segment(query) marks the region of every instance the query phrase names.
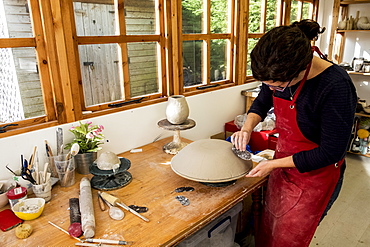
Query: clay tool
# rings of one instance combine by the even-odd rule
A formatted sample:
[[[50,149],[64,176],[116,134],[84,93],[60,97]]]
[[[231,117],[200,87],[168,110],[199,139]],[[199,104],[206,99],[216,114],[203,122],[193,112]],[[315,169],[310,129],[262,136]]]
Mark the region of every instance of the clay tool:
[[[112,219],[117,220],[122,220],[124,217],[124,212],[119,208],[114,206],[103,198],[100,194],[102,192],[98,192],[98,196],[109,206],[109,215]]]
[[[56,129],[56,133],[57,147],[57,155],[63,154],[63,129],[59,127]]]
[[[35,178],[36,184],[38,184],[42,183],[42,180],[39,179],[40,176],[39,171],[39,162],[37,152],[36,153],[34,157],[33,155],[34,159],[33,157],[34,166],[33,164],[35,175],[36,173]]]
[[[32,169],[34,161],[35,161],[36,156],[37,146],[34,146],[32,155],[31,155],[29,163],[29,167],[27,168]]]
[[[84,243],[75,243],[76,246],[80,246],[93,247],[110,247],[113,245],[108,245],[96,243],[86,243],[82,242]]]
[[[118,198],[111,195],[105,192],[102,192],[101,195],[103,199],[104,199],[114,206],[118,205],[119,206],[128,211],[144,220],[144,221],[149,222],[149,219],[146,218],[138,213],[134,210],[129,207],[119,200]]]
[[[98,191],[98,198],[99,206],[102,211],[105,211],[106,209],[104,200],[100,195]]]
[[[82,228],[84,235],[87,238],[92,238],[95,234],[95,220],[93,203],[92,198],[91,184],[89,179],[87,177],[83,177],[81,180],[80,185],[80,198],[79,196],[81,217]]]
[[[92,243],[97,243],[108,244],[125,245],[133,243],[134,242],[129,242],[121,240],[117,240],[101,239],[84,239],[85,242]]]
[[[58,229],[62,231],[68,235],[70,236],[71,235],[67,232],[67,231],[53,223],[49,221],[47,222],[52,225]],[[83,242],[83,240],[79,239],[81,238],[71,236],[71,238],[72,237],[77,240],[81,242]]]
[[[247,150],[243,151],[242,151],[238,149],[233,145],[232,150],[236,156],[237,155],[240,158],[244,160],[250,160],[252,158],[252,154],[248,151]]]
[[[46,153],[48,157],[52,157],[53,155],[52,151],[49,145],[47,140],[44,140],[45,143]]]
[[[49,164],[50,163],[46,163],[44,164],[43,177],[43,183],[46,183],[47,181],[47,172]]]
[[[8,167],[8,163],[6,166],[6,167],[13,175],[18,176],[15,172]]]
[[[80,237],[82,234],[81,220],[81,216],[79,204],[79,198],[71,198],[69,199],[70,217],[70,225],[68,229],[68,232],[71,236],[76,237]]]
[[[66,160],[69,160],[71,157],[72,155],[72,157],[78,154],[80,148],[78,143],[74,143],[71,147],[71,148],[66,157]]]

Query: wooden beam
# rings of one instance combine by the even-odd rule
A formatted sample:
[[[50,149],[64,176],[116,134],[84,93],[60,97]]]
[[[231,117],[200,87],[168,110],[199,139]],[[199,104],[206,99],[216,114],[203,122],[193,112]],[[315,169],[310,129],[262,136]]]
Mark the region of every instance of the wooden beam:
[[[152,41],[155,42],[159,42],[161,37],[160,36],[160,35],[155,34],[153,35],[127,35],[107,36],[80,36],[76,37],[78,45],[95,44],[101,44],[118,43],[139,42],[148,42]]]
[[[248,43],[249,34],[248,33],[248,25],[249,21],[248,17],[249,9],[249,4],[246,3],[246,1],[237,1],[239,2],[237,6],[238,28],[235,33],[235,35],[237,38],[237,44],[235,48],[236,59],[233,80],[237,85],[241,85],[245,82],[246,74],[247,63]]]
[[[36,47],[36,43],[35,38],[0,38],[0,48],[9,48],[26,47]]]
[[[165,14],[164,19],[165,17],[164,31],[165,31],[164,35],[165,41],[164,48],[166,52],[165,53],[167,66],[166,67],[166,80],[162,81],[162,83],[166,84],[166,87],[162,86],[163,91],[162,92],[162,96],[166,96],[170,95],[171,92],[173,92],[173,87],[174,79],[173,81],[174,67],[170,65],[174,64],[173,63],[173,58],[174,58],[172,45],[173,41],[172,27],[171,6],[171,0],[166,0],[164,1],[165,7],[164,5]]]
[[[57,49],[57,44],[55,34],[53,16],[50,1],[46,0],[40,0],[41,19],[42,17],[44,35],[46,43],[46,48],[48,52],[47,59],[49,71],[51,78],[51,91],[53,96],[56,115],[59,124],[66,123],[67,119],[66,112],[64,106],[64,102],[60,71]]]
[[[49,121],[57,119],[56,112],[53,95],[53,94],[49,92],[53,92],[51,80],[50,67],[46,46],[45,37],[43,30],[41,15],[40,6],[37,1],[30,1],[29,7],[31,8],[30,14],[32,25],[33,33],[35,38],[37,49],[36,54],[40,78],[42,91],[42,95],[44,106],[46,116]]]
[[[58,58],[61,78],[60,84],[63,94],[63,103],[62,108],[59,113],[65,113],[66,118],[65,121],[68,122],[73,122],[82,118],[76,118],[75,113],[75,107],[81,107],[81,105],[78,106],[79,102],[80,102],[78,98],[74,98],[75,93],[79,88],[71,86],[76,84],[73,81],[77,80],[75,71],[78,65],[75,60],[73,41],[73,38],[71,32],[70,21],[71,15],[68,8],[65,7],[70,4],[69,0],[55,0],[50,2],[53,15],[53,21],[55,33],[56,41],[56,49],[58,54]]]
[[[119,44],[121,48],[121,60],[122,58],[121,64],[123,72],[120,73],[120,81],[123,82],[123,92],[120,94],[123,95],[123,100],[131,98],[130,76],[129,67],[128,48],[127,43],[119,43]],[[117,11],[116,16],[119,33],[119,35],[124,36],[126,36],[126,22],[125,17],[124,0],[115,0],[115,8]]]
[[[182,51],[182,41],[183,43],[182,36],[183,38],[182,31],[182,21],[181,0],[171,0],[171,14],[172,36],[173,64],[168,66],[173,66],[173,82],[169,85],[173,85],[169,87],[170,95],[177,94],[181,94],[183,91],[183,74],[182,67],[183,69],[182,55],[180,51]]]
[[[328,51],[328,59],[333,61],[336,60],[333,55],[333,52],[337,27],[338,24],[340,4],[340,0],[334,0],[333,7],[332,16],[332,25],[330,31],[330,37]]]
[[[103,4],[112,5],[114,4],[114,0],[73,0],[73,2],[89,3],[98,4]]]
[[[167,77],[168,75],[166,66],[167,62],[166,63],[167,53],[167,46],[168,48],[166,41],[168,34],[165,27],[166,23],[165,22],[167,18],[166,5],[165,0],[158,0],[156,1],[155,2],[156,6],[155,7],[155,11],[156,19],[160,21],[157,22],[156,29],[156,33],[160,33],[160,41],[157,46],[157,54],[160,54],[160,56],[157,56],[158,70],[158,79],[157,84],[161,91],[163,96],[167,95]],[[163,30],[162,32],[160,31]]]
[[[236,17],[235,19],[236,13],[236,2],[231,0],[228,13],[228,27],[226,31],[234,33],[231,36],[230,40],[225,43],[227,43],[226,48],[226,64],[227,68],[226,73],[226,79],[228,80],[232,80],[231,76],[233,73],[235,65],[235,56],[236,58],[235,50],[235,46],[232,44],[235,44],[236,40],[236,33],[235,33],[237,29],[235,28],[236,22]],[[235,80],[232,81],[235,82]]]

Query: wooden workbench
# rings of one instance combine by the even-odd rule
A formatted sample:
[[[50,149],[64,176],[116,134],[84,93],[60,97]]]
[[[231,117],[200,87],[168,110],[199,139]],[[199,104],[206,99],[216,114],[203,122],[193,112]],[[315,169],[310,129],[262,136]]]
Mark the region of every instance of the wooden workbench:
[[[194,233],[231,208],[246,197],[254,192],[266,182],[266,178],[240,178],[233,184],[226,187],[210,187],[200,183],[188,180],[179,176],[173,172],[170,166],[172,155],[164,153],[162,149],[163,145],[171,141],[171,137],[143,146],[141,153],[123,153],[119,155],[132,161],[129,171],[133,177],[132,182],[126,186],[117,190],[107,192],[115,196],[128,205],[132,204],[149,207],[149,211],[142,214],[151,221],[146,223],[138,217],[126,211],[124,219],[120,221],[111,220],[107,211],[101,211],[98,205],[97,196],[97,191],[93,189],[93,195],[96,224],[95,238],[133,241],[132,246],[148,247],[157,246],[172,246]],[[77,241],[48,223],[50,221],[66,230],[69,226],[69,198],[78,197],[79,193],[79,181],[84,175],[76,174],[76,184],[70,187],[61,187],[57,184],[53,188],[51,201],[46,204],[44,211],[38,219],[24,222],[32,225],[34,231],[29,238],[23,240],[15,238],[15,229],[0,233],[0,242],[2,246],[74,246]],[[185,195],[190,201],[190,206],[182,206],[179,201],[174,198],[178,195]],[[187,186],[195,187],[195,191],[178,193],[174,192],[175,188]],[[90,179],[92,174],[87,175]]]

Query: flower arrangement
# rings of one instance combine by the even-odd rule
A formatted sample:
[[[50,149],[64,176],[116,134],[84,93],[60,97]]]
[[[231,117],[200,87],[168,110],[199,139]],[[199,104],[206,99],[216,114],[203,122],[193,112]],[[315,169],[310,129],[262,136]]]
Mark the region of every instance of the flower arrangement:
[[[87,121],[83,124],[80,120],[80,125],[78,126],[73,126],[68,130],[73,133],[75,137],[71,143],[66,144],[65,149],[70,149],[73,144],[75,143],[79,144],[80,148],[79,149],[79,153],[96,152],[102,149],[102,148],[98,145],[103,144],[104,136],[102,132],[105,128],[101,125],[93,125],[91,121]]]

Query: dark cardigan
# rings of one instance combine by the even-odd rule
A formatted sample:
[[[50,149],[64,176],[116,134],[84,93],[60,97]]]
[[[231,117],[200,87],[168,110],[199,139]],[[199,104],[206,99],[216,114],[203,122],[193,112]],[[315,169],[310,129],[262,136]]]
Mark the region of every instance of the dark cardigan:
[[[311,150],[299,152],[293,155],[293,160],[295,165],[300,172],[306,172],[320,168],[337,162],[342,159],[345,155],[350,138],[357,101],[356,89],[346,71],[336,65],[332,65],[320,74],[313,78],[306,81],[296,102],[297,116],[298,126],[305,137],[320,146]],[[256,113],[264,119],[268,111],[273,105],[273,101],[272,97],[274,92],[267,86],[263,84],[260,92],[248,112]],[[275,96],[286,99],[290,99],[291,95],[298,87],[299,83],[290,88],[286,88],[284,92],[275,91]]]

